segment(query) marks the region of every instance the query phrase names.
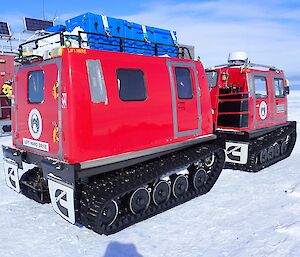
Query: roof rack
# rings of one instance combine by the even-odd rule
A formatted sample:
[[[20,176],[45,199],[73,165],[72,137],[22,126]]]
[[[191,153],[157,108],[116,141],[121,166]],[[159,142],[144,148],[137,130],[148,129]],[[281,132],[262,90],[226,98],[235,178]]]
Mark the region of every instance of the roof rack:
[[[159,47],[172,47],[175,49],[177,49],[176,54],[178,58],[184,58],[193,59],[191,54],[189,48],[185,46],[175,45],[171,45],[153,42],[147,42],[150,48],[142,48],[134,45],[135,42],[141,42],[145,43],[146,41],[134,39],[120,37],[114,36],[109,36],[105,34],[101,34],[81,31],[79,31],[77,35],[73,34],[68,34],[64,32],[58,32],[43,36],[36,39],[30,40],[24,43],[20,44],[18,51],[19,52],[18,56],[15,61],[21,63],[25,63],[33,61],[42,58],[43,60],[43,56],[31,55],[35,58],[29,58],[29,56],[24,54],[24,49],[31,44],[34,45],[32,49],[35,50],[39,48],[39,42],[46,39],[59,35],[59,40],[49,43],[49,45],[59,44],[62,47],[68,47],[68,41],[75,40],[78,44],[79,48],[83,48],[91,45],[108,46],[112,46],[118,48],[118,52],[126,52],[126,49],[133,49],[146,50],[150,52],[153,51],[153,56],[159,56]],[[88,35],[105,38],[111,38],[116,39],[115,43],[110,43],[98,41],[94,42],[88,39],[94,37],[88,37]],[[134,44],[128,44],[128,42],[132,43]]]
[[[252,63],[250,62],[236,61],[236,62],[224,64],[213,66],[209,68],[206,69],[206,71],[214,71],[216,67],[217,68],[228,68],[233,67],[250,68],[262,68],[269,69],[271,71],[276,71],[280,72],[283,71],[279,69],[274,66],[270,66],[266,65]]]

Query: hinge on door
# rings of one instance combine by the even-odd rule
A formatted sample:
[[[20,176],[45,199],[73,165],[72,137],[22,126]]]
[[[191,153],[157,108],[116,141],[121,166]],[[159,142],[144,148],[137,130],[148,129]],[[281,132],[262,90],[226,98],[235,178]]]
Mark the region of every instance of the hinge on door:
[[[59,99],[58,98],[58,85],[59,85],[57,81],[53,87],[52,94],[55,100]]]

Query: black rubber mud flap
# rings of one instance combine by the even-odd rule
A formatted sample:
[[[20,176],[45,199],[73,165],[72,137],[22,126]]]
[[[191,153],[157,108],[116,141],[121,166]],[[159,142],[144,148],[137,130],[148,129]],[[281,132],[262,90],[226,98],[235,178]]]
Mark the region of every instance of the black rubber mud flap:
[[[74,186],[63,182],[60,178],[56,177],[53,174],[49,173],[47,179],[48,177],[48,183],[51,202],[53,208],[56,213],[69,222],[73,224],[75,224],[75,211],[74,194],[74,190],[75,190]]]
[[[17,163],[14,161],[10,159],[4,158],[4,170],[5,178],[7,186],[18,193],[20,193],[21,192],[19,180],[19,170],[20,170]]]

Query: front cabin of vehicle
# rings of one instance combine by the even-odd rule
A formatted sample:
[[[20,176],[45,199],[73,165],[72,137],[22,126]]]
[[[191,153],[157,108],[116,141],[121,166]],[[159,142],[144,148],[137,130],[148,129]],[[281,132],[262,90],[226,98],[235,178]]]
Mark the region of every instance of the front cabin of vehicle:
[[[224,130],[250,131],[274,126],[279,124],[283,124],[287,122],[287,100],[288,86],[283,71],[256,67],[244,67],[244,65],[235,66],[231,66],[215,68],[206,72],[209,80],[214,117],[214,121],[218,129]]]
[[[212,105],[214,123],[218,133],[226,138],[226,162],[232,164],[232,168],[241,169],[251,171],[257,171],[289,156],[294,146],[296,135],[296,122],[289,122],[287,116],[287,96],[289,93],[289,87],[283,71],[270,66],[254,64],[249,62],[244,52],[234,52],[229,55],[229,63],[206,69],[210,90]]]

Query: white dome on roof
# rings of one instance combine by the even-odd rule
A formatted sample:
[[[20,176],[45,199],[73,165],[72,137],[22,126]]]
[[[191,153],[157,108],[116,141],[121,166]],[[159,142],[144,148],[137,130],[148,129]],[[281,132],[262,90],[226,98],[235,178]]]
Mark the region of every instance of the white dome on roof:
[[[247,55],[247,53],[245,52],[239,51],[235,51],[237,52],[232,52],[229,54],[228,61],[229,63],[240,62],[246,62],[248,58]]]

